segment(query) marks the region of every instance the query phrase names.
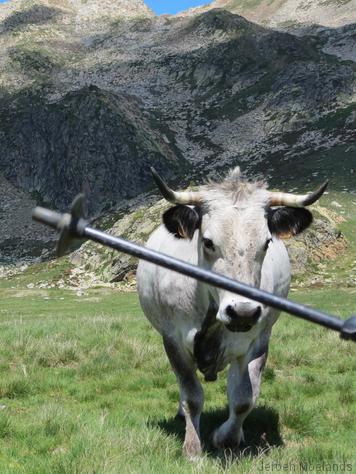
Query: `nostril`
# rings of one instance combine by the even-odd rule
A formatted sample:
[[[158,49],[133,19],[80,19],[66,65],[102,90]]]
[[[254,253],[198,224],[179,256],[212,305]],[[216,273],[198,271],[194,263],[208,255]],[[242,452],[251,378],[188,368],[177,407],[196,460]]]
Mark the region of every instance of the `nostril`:
[[[260,305],[255,311],[252,316],[253,318],[253,319],[257,320],[261,314],[261,310],[262,312]]]
[[[232,319],[234,319],[238,317],[238,315],[237,313],[231,305],[228,305],[225,310],[227,315]]]

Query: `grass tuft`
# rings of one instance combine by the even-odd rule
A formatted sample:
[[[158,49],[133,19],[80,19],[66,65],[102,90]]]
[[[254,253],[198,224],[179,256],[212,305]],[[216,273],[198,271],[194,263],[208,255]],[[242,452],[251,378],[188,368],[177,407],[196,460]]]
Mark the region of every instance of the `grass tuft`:
[[[8,438],[12,435],[13,431],[13,429],[11,419],[9,415],[6,412],[2,411],[0,413],[0,438]]]
[[[3,398],[13,399],[25,397],[31,394],[32,389],[29,381],[22,376],[11,376],[7,379],[0,380],[0,397]]]

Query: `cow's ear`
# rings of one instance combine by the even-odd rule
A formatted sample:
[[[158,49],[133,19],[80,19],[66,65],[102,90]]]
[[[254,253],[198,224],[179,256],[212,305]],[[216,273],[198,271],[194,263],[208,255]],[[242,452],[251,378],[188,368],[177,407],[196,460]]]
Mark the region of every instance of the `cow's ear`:
[[[162,218],[165,226],[169,232],[173,234],[178,238],[192,239],[193,236],[196,229],[200,227],[202,215],[201,214],[201,210],[198,206],[193,208],[186,206],[182,205],[178,205],[169,209],[164,213]]]
[[[311,212],[304,208],[281,207],[274,209],[268,209],[268,225],[271,233],[282,238],[287,238],[300,233],[306,229],[312,223],[313,219]]]

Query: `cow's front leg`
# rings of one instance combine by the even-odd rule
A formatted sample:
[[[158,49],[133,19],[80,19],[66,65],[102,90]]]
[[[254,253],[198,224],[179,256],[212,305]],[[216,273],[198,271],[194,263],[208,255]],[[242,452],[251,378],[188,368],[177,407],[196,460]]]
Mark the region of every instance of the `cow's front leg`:
[[[193,459],[201,454],[202,448],[200,438],[199,426],[200,418],[203,406],[204,396],[202,387],[196,375],[196,368],[190,356],[184,352],[174,340],[164,337],[163,339],[165,349],[177,379],[180,389],[180,409],[185,416],[186,430],[183,448],[183,452],[188,458]]]
[[[261,378],[262,373],[267,357],[267,350],[260,351],[258,356],[250,360],[246,359],[234,361],[231,365],[228,374],[228,388],[229,416],[228,420],[224,423],[214,432],[213,439],[214,446],[218,448],[237,448],[241,442],[244,442],[243,423],[246,418],[253,408],[259,395]]]

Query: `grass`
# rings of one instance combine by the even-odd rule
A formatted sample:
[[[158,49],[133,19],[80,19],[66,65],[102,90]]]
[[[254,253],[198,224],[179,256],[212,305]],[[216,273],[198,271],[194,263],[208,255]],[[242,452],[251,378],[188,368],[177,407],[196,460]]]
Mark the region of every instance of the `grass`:
[[[0,316],[0,473],[63,473],[238,472],[255,472],[273,462],[308,463],[314,466],[321,462],[356,463],[354,451],[355,377],[356,364],[353,345],[339,340],[336,334],[288,316],[282,316],[274,331],[269,360],[258,405],[246,422],[247,440],[254,448],[239,456],[214,451],[210,443],[211,430],[226,417],[226,377],[223,372],[215,384],[205,384],[206,400],[202,424],[205,453],[200,461],[191,465],[180,455],[184,427],[174,419],[178,395],[176,383],[163,351],[160,338],[142,315],[136,294],[121,294],[112,290],[96,289],[79,298],[74,292],[55,290],[38,290],[2,288]],[[355,310],[356,290],[328,290],[293,292],[292,298],[346,317]]]

